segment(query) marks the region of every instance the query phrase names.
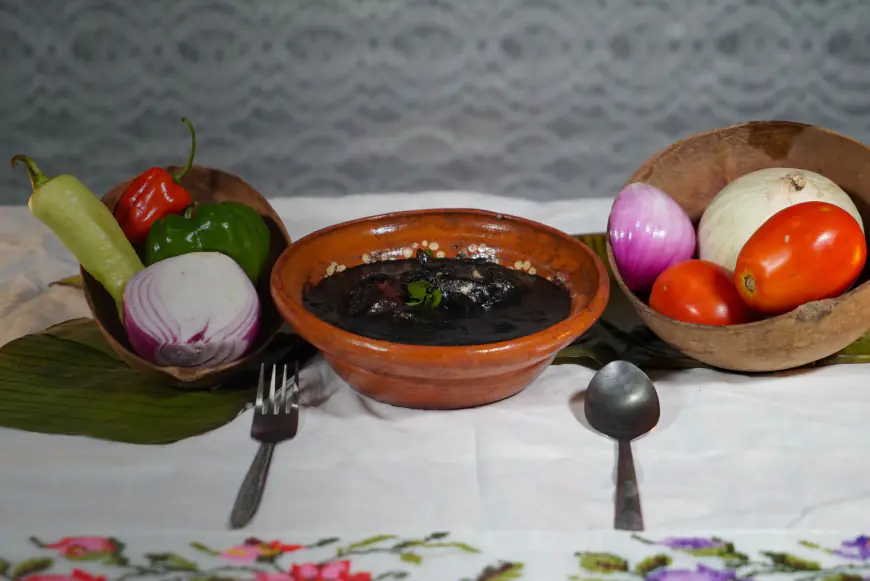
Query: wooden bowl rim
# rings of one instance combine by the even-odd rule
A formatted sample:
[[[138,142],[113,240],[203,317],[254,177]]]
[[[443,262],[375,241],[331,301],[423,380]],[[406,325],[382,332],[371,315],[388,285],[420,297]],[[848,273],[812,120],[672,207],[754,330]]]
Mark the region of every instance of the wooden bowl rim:
[[[544,354],[553,352],[559,348],[566,338],[586,330],[592,323],[586,324],[591,316],[593,322],[599,318],[607,306],[610,288],[609,276],[606,267],[600,257],[586,245],[560,230],[535,221],[503,213],[471,208],[443,208],[435,209],[410,210],[384,213],[338,223],[318,230],[298,239],[280,255],[272,271],[271,284],[273,298],[280,311],[289,310],[298,320],[299,334],[307,334],[306,327],[316,327],[335,336],[337,343],[352,344],[359,349],[373,354],[391,352],[400,358],[420,356],[426,354],[439,360],[460,354],[483,358],[494,357],[506,352],[527,351]],[[516,222],[553,236],[588,256],[593,262],[598,279],[598,285],[585,310],[570,316],[538,332],[511,340],[492,343],[456,346],[409,345],[370,338],[343,330],[324,321],[308,311],[300,302],[292,298],[283,284],[281,273],[294,253],[300,251],[305,244],[313,244],[346,228],[356,225],[394,220],[415,216],[421,217],[451,213],[497,221],[506,220]]]
[[[802,310],[812,308],[829,311],[834,309],[839,303],[855,294],[870,290],[870,279],[836,297],[809,302],[785,313],[746,323],[727,325],[707,325],[686,322],[671,318],[654,310],[641,300],[625,284],[616,265],[609,233],[609,216],[606,243],[608,262],[618,285],[630,302],[646,314],[663,322],[687,329],[723,330],[752,329],[775,324],[799,316]],[[637,168],[622,188],[638,181],[634,178],[668,153],[684,145],[688,142],[705,137],[729,132],[753,126],[768,126],[799,127],[805,129],[812,129],[852,143],[868,151],[868,158],[870,158],[870,146],[850,137],[829,129],[815,125],[800,122],[775,120],[758,120],[738,123],[693,134],[677,141],[653,154]]]
[[[82,290],[94,321],[100,329],[103,336],[114,350],[123,350],[127,358],[146,368],[168,375],[184,383],[196,382],[213,375],[221,374],[231,369],[244,367],[257,358],[279,333],[282,325],[278,326],[259,347],[240,358],[217,366],[205,367],[160,366],[145,359],[119,341],[104,328],[102,323],[95,315],[96,311],[92,296],[89,290],[86,272],[80,264],[79,269],[83,281]],[[293,244],[282,218],[264,195],[245,180],[236,174],[212,167],[195,164],[191,168],[225,175],[237,180],[259,196],[272,213],[270,217],[275,220],[288,248]],[[109,187],[100,199],[104,203],[107,195],[118,188],[127,188],[138,176],[134,176]],[[169,165],[170,170],[179,166]],[[267,296],[273,300],[271,292]],[[263,297],[257,294],[262,302]]]

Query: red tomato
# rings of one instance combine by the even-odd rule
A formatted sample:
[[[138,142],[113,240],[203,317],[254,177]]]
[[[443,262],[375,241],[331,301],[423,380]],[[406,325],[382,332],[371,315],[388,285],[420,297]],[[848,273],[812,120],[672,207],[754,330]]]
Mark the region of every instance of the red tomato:
[[[656,311],[671,318],[690,323],[710,325],[727,325],[745,323],[753,319],[752,312],[741,299],[733,284],[733,278],[729,270],[712,262],[696,259],[692,259],[672,265],[660,274],[653,285],[648,305]]]
[[[846,211],[830,203],[812,201],[791,206],[773,215],[749,239],[739,254],[735,270],[734,283],[742,299],[754,310],[768,314],[781,314],[808,302],[839,296],[854,284],[864,267],[867,253],[865,236],[858,222]]]

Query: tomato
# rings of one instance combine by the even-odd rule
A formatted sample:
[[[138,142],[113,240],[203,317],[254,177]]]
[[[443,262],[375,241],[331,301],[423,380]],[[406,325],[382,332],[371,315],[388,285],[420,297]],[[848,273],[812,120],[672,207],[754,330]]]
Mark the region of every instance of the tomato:
[[[696,259],[692,259],[671,265],[657,277],[653,285],[648,305],[656,311],[664,315],[684,322],[708,325],[727,325],[745,323],[753,320],[753,313],[741,299],[734,286],[731,271],[712,262]]]
[[[738,256],[735,270],[734,283],[742,299],[753,309],[762,313],[774,315],[787,312],[807,302],[836,297],[848,290],[856,281],[864,267],[867,254],[865,235],[857,221],[846,211],[830,203],[812,201],[791,206],[773,215],[749,238]]]

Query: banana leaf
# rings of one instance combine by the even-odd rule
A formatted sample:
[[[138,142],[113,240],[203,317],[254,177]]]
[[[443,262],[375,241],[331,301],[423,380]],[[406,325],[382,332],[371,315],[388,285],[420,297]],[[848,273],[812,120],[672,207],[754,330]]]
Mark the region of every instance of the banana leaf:
[[[82,318],[61,323],[40,333],[24,336],[0,348],[0,426],[42,433],[76,435],[137,444],[165,444],[204,433],[226,424],[247,408],[253,399],[259,366],[255,365],[245,371],[233,382],[210,391],[177,390],[152,381],[136,373],[117,357],[103,338],[92,319]],[[296,335],[282,334],[275,339],[263,356],[264,363],[294,356],[304,361],[315,352]]]
[[[710,368],[710,366],[683,354],[660,339],[639,320],[622,291],[613,279],[606,253],[606,233],[578,235],[574,237],[594,250],[607,266],[611,279],[611,295],[608,306],[601,318],[581,337],[558,354],[553,364],[577,364],[597,368],[617,359],[628,360],[642,368],[651,369],[670,369]],[[843,364],[870,363],[870,332],[836,354],[810,364],[807,366],[821,366]]]

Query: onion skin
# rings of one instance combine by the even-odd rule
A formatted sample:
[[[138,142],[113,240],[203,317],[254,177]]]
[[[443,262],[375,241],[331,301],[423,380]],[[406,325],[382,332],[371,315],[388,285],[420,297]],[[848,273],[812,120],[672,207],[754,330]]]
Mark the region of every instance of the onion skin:
[[[768,219],[781,210],[800,203],[813,201],[830,203],[841,208],[853,216],[864,231],[863,221],[856,206],[847,193],[832,181],[821,175],[807,170],[788,168],[769,168],[749,173],[736,179],[722,189],[709,204],[703,214],[698,227],[698,249],[700,258],[720,265],[734,272],[738,256],[749,239]]]
[[[245,355],[252,347],[259,328],[261,309],[257,292],[247,275],[234,260],[223,254],[212,252],[188,253],[161,261],[142,270],[129,280],[125,288],[123,306],[124,323],[131,347],[143,359],[160,366],[197,367],[212,367],[231,362]]]
[[[690,219],[682,208],[672,197],[655,187],[641,183],[632,183],[625,187],[616,198],[611,209],[608,226],[609,236],[617,268],[627,287],[634,292],[645,292],[649,290],[658,276],[671,265],[690,259],[694,256],[696,244],[695,231]]]

